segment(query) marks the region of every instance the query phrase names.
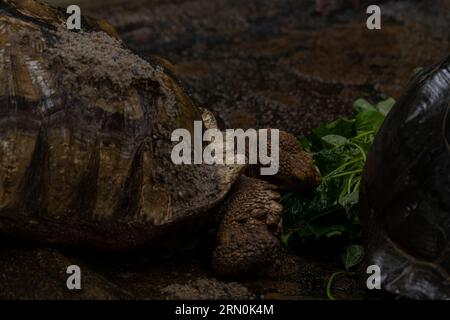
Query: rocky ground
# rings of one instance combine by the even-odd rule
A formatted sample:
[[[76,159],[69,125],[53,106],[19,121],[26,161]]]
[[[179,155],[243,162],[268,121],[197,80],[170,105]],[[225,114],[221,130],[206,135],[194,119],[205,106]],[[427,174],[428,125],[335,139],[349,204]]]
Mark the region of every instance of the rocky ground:
[[[365,27],[366,19],[365,7],[344,9],[327,15],[318,14],[313,0],[257,0],[243,1],[222,0],[168,1],[136,1],[125,5],[115,4],[90,9],[92,14],[107,19],[116,27],[122,37],[135,49],[143,54],[158,55],[172,62],[174,72],[199,104],[211,109],[222,118],[228,127],[277,127],[297,133],[303,132],[338,116],[350,114],[352,101],[361,96],[373,98],[381,94],[395,97],[399,96],[416,67],[431,65],[449,53],[448,28],[448,1],[434,1],[431,7],[427,1],[384,1],[382,7],[382,30],[370,31]]]
[[[209,265],[209,251],[203,247],[165,255],[145,251],[109,254],[32,246],[25,244],[12,244],[5,239],[0,249],[2,260],[0,264],[0,277],[2,284],[0,299],[184,299],[326,299],[325,288],[328,277],[334,272],[342,270],[332,251],[318,254],[285,252],[276,260],[273,266],[261,273],[235,279],[218,279],[212,272]],[[343,277],[334,282],[333,295],[339,299],[379,298],[360,287],[356,277]],[[79,265],[82,273],[82,290],[68,291],[66,285],[66,268],[72,264]]]
[[[448,24],[448,1],[397,1],[384,1],[382,5],[382,30],[370,31],[365,28],[365,8],[346,8],[326,14],[316,12],[314,0],[270,0],[150,0],[126,1],[114,0],[106,5],[98,1],[80,1],[82,12],[109,20],[132,47],[144,55],[159,55],[173,63],[173,72],[198,104],[210,108],[222,119],[227,127],[276,127],[296,133],[304,133],[324,121],[351,114],[351,102],[359,97],[374,99],[389,95],[398,98],[415,68],[435,63],[449,53],[450,35]],[[164,255],[143,251],[125,254],[90,253],[18,244],[5,239],[0,247],[0,276],[2,284],[0,298],[99,298],[103,299],[128,298],[156,299],[177,298],[236,298],[325,299],[325,284],[331,274],[342,269],[334,250],[314,249],[283,253],[274,266],[264,273],[240,279],[216,279],[209,267],[210,246],[204,246]],[[355,277],[344,277],[337,280],[333,289],[336,299],[391,298],[375,295],[360,288]],[[66,288],[66,266],[77,263],[83,269],[83,291],[69,292]]]

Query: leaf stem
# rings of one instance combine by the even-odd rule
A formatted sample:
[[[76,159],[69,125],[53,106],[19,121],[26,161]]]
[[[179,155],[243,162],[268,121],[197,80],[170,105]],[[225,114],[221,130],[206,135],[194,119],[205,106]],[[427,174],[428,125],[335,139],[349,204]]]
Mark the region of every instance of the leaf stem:
[[[335,173],[340,171],[346,167],[350,165],[358,162],[363,160],[362,158],[358,158],[358,159],[353,160],[345,163],[332,171],[325,176],[324,179],[326,179],[331,175]]]
[[[351,175],[348,181],[347,192],[349,195],[351,192],[351,186],[353,182],[353,178],[354,178],[356,173],[355,173]]]
[[[353,275],[356,273],[352,272],[343,271],[339,271],[334,273],[329,277],[326,288],[326,293],[329,300],[336,300],[332,294],[331,291],[331,289],[334,279],[338,276],[343,274],[348,275]]]
[[[329,178],[329,179],[341,177],[354,174],[355,173],[361,173],[362,171],[362,169],[360,169],[356,170],[350,171],[335,175],[327,178]]]
[[[361,179],[359,179],[356,184],[353,190],[353,192],[355,192],[359,190],[359,186],[360,186]]]
[[[367,161],[366,160],[366,155],[364,151],[361,146],[360,146],[357,144],[353,142],[349,142],[349,144],[359,149],[360,152],[363,158],[363,162]]]
[[[365,132],[364,132],[350,139],[352,140],[356,140],[362,137],[372,134],[373,134],[376,132],[373,130]]]

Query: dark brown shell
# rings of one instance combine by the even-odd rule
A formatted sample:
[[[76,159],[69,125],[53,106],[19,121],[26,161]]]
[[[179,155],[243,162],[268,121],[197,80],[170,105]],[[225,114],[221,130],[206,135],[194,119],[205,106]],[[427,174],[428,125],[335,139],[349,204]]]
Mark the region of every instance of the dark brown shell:
[[[412,81],[407,92],[392,109],[375,140],[373,147],[368,157],[363,178],[361,194],[361,213],[367,235],[367,265],[378,265],[381,270],[381,286],[391,292],[414,298],[450,299],[450,118],[449,114],[450,92],[450,57],[441,63],[422,72]]]
[[[178,128],[192,129],[194,120],[201,120],[201,114],[173,78],[156,62],[148,62],[127,49],[114,35],[112,28],[105,28],[110,35],[100,29],[99,23],[84,19],[81,32],[72,32],[65,29],[66,15],[46,5],[32,1],[0,1],[0,233],[58,244],[84,244],[92,247],[125,248],[141,245],[173,230],[182,222],[197,222],[205,217],[206,211],[222,199],[239,173],[239,168],[222,166],[189,165],[175,166],[170,159],[172,146],[171,133]]]

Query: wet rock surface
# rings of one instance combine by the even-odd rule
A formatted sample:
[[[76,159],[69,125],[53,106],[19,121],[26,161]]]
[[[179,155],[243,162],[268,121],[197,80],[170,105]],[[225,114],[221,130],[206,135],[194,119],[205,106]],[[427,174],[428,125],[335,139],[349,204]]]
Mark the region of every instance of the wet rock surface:
[[[316,1],[285,1],[175,0],[169,1],[139,1],[123,5],[116,3],[106,8],[100,5],[90,7],[90,14],[109,20],[131,47],[145,55],[158,55],[172,62],[174,72],[199,104],[211,109],[224,120],[228,127],[278,127],[296,133],[305,132],[324,121],[351,114],[351,102],[360,97],[376,99],[380,95],[398,97],[416,68],[429,65],[445,57],[449,50],[448,31],[449,1],[439,0],[431,7],[427,1],[382,1],[382,30],[371,31],[366,28],[366,6],[350,7],[326,15],[316,12]]]
[[[89,268],[81,261],[68,254],[55,249],[16,244],[7,244],[8,240],[2,239],[2,244],[0,247],[0,255],[1,259],[0,268],[0,278],[1,284],[0,299],[100,299],[104,300],[117,299],[126,299],[132,297],[127,292]],[[72,265],[80,265],[82,273],[82,290],[68,290],[66,283],[67,279],[70,275],[66,273],[67,268]]]
[[[385,1],[382,5],[382,31],[368,31],[365,27],[365,8],[337,10],[327,15],[317,14],[314,1],[282,0],[278,1],[186,0],[154,1],[141,0],[133,2],[113,1],[106,6],[100,2],[79,2],[83,11],[110,21],[129,44],[143,55],[159,55],[171,61],[173,71],[197,103],[212,110],[230,127],[276,127],[296,133],[304,133],[324,121],[351,114],[351,103],[357,98],[377,99],[385,95],[398,98],[415,68],[430,65],[448,54],[450,44],[448,22],[448,1],[441,0],[430,6],[428,1]],[[287,252],[265,273],[239,279],[217,279],[212,273],[209,262],[210,250],[196,250],[165,256],[157,256],[148,251],[126,254],[99,254],[8,244],[0,246],[0,271],[3,287],[0,298],[119,299],[216,298],[239,298],[245,295],[258,299],[324,299],[327,279],[335,272],[342,271],[337,252],[316,250],[305,252]],[[334,296],[339,299],[380,298],[360,287],[356,277],[341,277],[336,280],[333,287]],[[83,270],[83,290],[69,292],[65,287],[67,276],[66,267],[77,263]]]
[[[330,275],[341,270],[340,264],[330,252],[318,255],[309,253],[297,254],[285,251],[273,265],[262,273],[232,279],[218,278],[211,271],[208,251],[198,249],[163,255],[147,250],[130,253],[116,253],[82,252],[64,249],[36,247],[25,244],[12,244],[8,242],[0,247],[0,254],[2,258],[0,265],[0,277],[2,281],[1,299],[224,299],[326,299],[325,287]],[[378,298],[361,288],[355,277],[347,276],[336,280],[333,285],[333,295],[339,299]],[[81,270],[81,290],[68,290],[66,286],[67,275],[66,270],[69,265],[78,265]]]
[[[190,281],[184,285],[178,284],[171,284],[161,289],[161,294],[165,296],[169,299],[198,299],[202,300],[207,299],[251,299],[252,297],[247,288],[235,282],[225,283],[213,278],[200,278],[194,281]]]

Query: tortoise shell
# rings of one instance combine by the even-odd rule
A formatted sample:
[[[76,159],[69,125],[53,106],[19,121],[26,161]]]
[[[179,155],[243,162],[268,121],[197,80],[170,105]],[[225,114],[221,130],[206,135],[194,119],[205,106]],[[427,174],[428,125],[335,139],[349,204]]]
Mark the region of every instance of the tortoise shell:
[[[63,12],[36,1],[3,1],[0,5],[0,230],[2,234],[60,244],[73,244],[118,249],[139,246],[191,221],[194,226],[207,217],[208,210],[223,199],[240,172],[240,166],[174,165],[170,157],[172,148],[171,133],[178,128],[185,128],[192,132],[194,120],[202,120],[201,113],[170,74],[155,61],[144,59],[128,49],[115,35],[113,28],[104,23],[83,18],[81,32],[71,32],[64,27],[67,17]]]
[[[435,299],[450,298],[450,146],[450,118],[449,114],[450,92],[450,57],[445,61],[417,75],[412,81],[407,92],[394,107],[386,119],[376,138],[366,163],[361,192],[361,211],[367,238],[367,265],[379,265],[381,272],[381,286],[391,292],[414,298],[430,298]]]

